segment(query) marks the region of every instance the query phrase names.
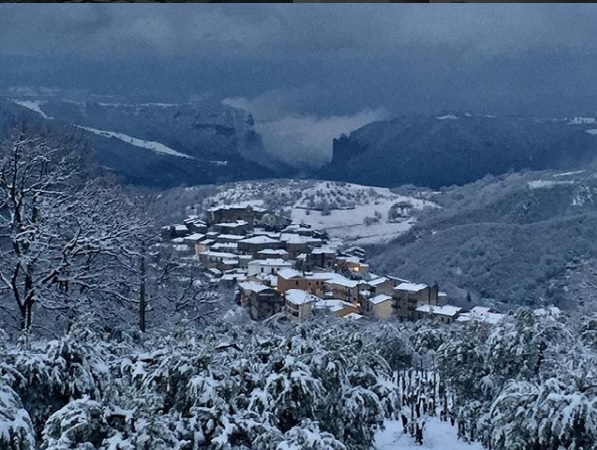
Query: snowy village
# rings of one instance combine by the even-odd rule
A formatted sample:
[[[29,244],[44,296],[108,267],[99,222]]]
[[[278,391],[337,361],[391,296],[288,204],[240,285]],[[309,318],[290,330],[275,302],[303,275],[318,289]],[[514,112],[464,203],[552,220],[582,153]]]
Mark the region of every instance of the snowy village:
[[[204,276],[214,283],[235,287],[235,302],[246,308],[252,320],[264,320],[281,312],[290,320],[305,320],[317,314],[331,314],[336,317],[351,320],[358,320],[364,317],[386,320],[392,318],[403,320],[431,319],[447,324],[474,320],[494,325],[504,315],[492,308],[475,306],[467,310],[449,303],[447,294],[439,290],[438,284],[429,285],[371,271],[363,248],[356,246],[346,246],[341,238],[330,238],[325,230],[317,230],[304,223],[294,223],[289,219],[259,206],[241,204],[237,205],[215,205],[206,210],[204,216],[190,216],[181,223],[162,227],[162,237],[185,259],[198,262]]]

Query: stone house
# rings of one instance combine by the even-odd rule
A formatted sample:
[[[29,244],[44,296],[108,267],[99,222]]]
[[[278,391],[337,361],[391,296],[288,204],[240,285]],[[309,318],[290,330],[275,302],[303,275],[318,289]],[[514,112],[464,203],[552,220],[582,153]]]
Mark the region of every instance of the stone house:
[[[393,301],[393,306],[398,316],[404,320],[416,320],[416,309],[423,305],[428,305],[439,306],[439,291],[437,285],[429,286],[425,284],[405,283],[401,283],[394,288],[392,293]]]

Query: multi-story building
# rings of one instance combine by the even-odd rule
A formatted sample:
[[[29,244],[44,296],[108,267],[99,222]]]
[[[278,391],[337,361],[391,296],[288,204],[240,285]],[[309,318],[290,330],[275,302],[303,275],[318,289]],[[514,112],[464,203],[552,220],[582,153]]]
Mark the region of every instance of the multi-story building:
[[[284,307],[284,301],[279,292],[275,289],[260,283],[248,281],[239,283],[239,303],[248,308],[250,316],[253,320],[263,320],[277,313],[281,312]]]
[[[409,320],[414,320],[417,318],[416,309],[423,305],[430,305],[439,306],[439,291],[437,285],[429,286],[425,284],[407,283],[401,283],[393,289],[392,295],[393,299],[393,306],[397,315],[402,319]]]
[[[292,320],[303,320],[311,316],[315,304],[321,300],[321,299],[305,291],[297,289],[289,289],[284,293],[287,317]]]

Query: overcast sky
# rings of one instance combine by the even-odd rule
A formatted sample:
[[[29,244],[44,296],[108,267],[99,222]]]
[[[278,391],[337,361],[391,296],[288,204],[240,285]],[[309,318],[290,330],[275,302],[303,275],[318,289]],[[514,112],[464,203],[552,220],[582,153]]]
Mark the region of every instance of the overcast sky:
[[[267,139],[284,140],[289,133],[315,152],[324,140],[370,121],[404,113],[434,113],[451,109],[504,114],[529,114],[540,115],[597,114],[597,6],[588,4],[133,4],[1,4],[0,9],[0,60],[3,67],[0,86],[41,85],[106,94],[139,94],[161,99],[209,98],[251,110],[264,128],[278,132]]]

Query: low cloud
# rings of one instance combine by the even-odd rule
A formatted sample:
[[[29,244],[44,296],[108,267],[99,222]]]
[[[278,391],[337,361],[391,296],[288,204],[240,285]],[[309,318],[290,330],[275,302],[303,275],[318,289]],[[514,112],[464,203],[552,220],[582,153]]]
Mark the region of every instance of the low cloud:
[[[308,111],[303,102],[310,103],[308,99],[319,92],[315,87],[272,90],[251,99],[244,97],[227,98],[222,101],[223,104],[250,112],[255,118],[255,129],[262,137],[266,151],[278,159],[297,168],[317,168],[332,160],[333,140],[343,134],[347,134],[371,122],[387,119],[390,115],[386,108],[364,109],[352,114],[319,115]]]

